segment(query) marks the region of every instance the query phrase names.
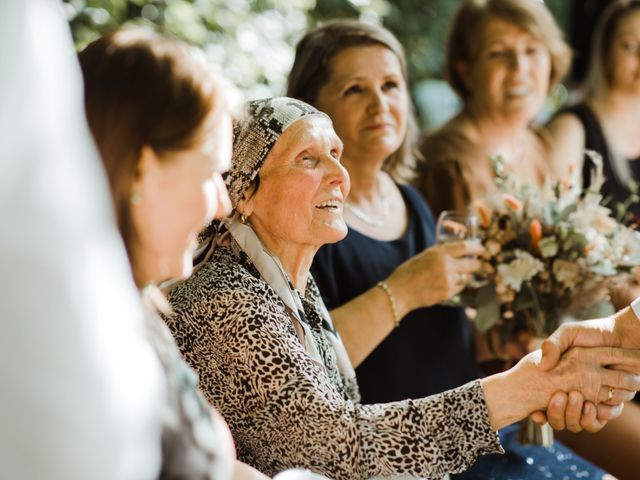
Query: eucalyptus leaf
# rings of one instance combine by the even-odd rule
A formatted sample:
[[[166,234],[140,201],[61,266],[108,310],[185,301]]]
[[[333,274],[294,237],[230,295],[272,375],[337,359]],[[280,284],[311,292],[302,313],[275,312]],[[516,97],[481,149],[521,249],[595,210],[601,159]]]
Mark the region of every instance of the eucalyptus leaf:
[[[517,296],[513,304],[514,311],[520,311],[524,310],[529,309],[535,306],[535,302],[530,289],[522,289],[520,293]]]
[[[572,203],[564,208],[561,212],[558,213],[556,217],[556,221],[561,221],[567,219],[570,214],[576,211],[577,207],[576,203]]]
[[[543,223],[547,225],[550,225],[555,224],[555,212],[554,203],[552,202],[548,202],[544,205],[543,210]]]
[[[477,305],[476,312],[476,328],[481,332],[485,332],[494,326],[498,321],[500,317],[500,309],[498,299],[494,285],[488,285],[481,288],[477,291],[475,303]]]
[[[585,247],[588,243],[588,241],[586,237],[582,234],[576,232],[572,232],[569,236],[570,239],[573,244],[576,248],[581,249]]]
[[[548,258],[557,255],[559,248],[558,242],[556,241],[555,237],[545,237],[540,240],[538,247],[540,251],[543,258]]]
[[[612,276],[617,274],[618,273],[615,267],[609,263],[603,263],[597,265],[593,267],[592,268],[591,270],[595,273],[602,276]]]

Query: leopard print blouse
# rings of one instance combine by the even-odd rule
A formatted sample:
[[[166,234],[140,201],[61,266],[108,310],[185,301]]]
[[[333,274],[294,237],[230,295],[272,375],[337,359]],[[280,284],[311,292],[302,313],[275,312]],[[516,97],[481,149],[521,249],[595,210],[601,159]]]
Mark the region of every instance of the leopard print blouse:
[[[424,399],[364,406],[357,402],[357,391],[343,381],[322,337],[321,326],[311,328],[324,365],[307,356],[283,303],[269,285],[263,281],[249,259],[233,246],[217,248],[210,260],[188,280],[174,289],[168,297],[175,314],[166,319],[185,358],[199,374],[201,389],[210,402],[221,412],[231,428],[236,444],[239,459],[270,475],[289,468],[306,468],[338,480],[349,480],[402,474],[411,476],[436,477],[466,470],[480,454],[502,452],[497,434],[491,428],[483,392],[479,381]],[[303,302],[306,320],[313,325],[323,304],[312,279]]]

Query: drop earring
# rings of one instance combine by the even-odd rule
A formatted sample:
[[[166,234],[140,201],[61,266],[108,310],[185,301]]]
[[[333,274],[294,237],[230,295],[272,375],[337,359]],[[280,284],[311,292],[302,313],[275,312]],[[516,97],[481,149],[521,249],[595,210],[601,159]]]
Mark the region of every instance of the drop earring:
[[[247,218],[243,213],[240,213],[240,221],[242,224],[246,224]]]

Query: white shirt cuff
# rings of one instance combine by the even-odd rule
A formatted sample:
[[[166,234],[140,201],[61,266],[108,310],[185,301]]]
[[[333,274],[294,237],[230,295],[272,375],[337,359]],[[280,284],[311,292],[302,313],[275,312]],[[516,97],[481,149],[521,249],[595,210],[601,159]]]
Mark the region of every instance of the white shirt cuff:
[[[638,319],[640,319],[640,297],[638,297],[630,304],[631,308],[635,314]]]

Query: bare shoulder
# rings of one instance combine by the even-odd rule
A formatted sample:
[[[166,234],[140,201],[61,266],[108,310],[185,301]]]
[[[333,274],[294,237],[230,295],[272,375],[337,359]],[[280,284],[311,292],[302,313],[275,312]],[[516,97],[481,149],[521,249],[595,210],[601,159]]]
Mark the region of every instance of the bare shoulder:
[[[551,170],[556,178],[561,178],[567,175],[573,169],[581,171],[584,160],[585,136],[585,132],[581,122],[576,115],[570,112],[563,112],[552,119],[546,126],[543,132],[546,134],[549,141],[551,165]]]
[[[556,116],[546,125],[545,130],[550,134],[554,141],[570,142],[572,141],[584,145],[585,132],[582,124],[576,115],[570,112],[562,112]]]

